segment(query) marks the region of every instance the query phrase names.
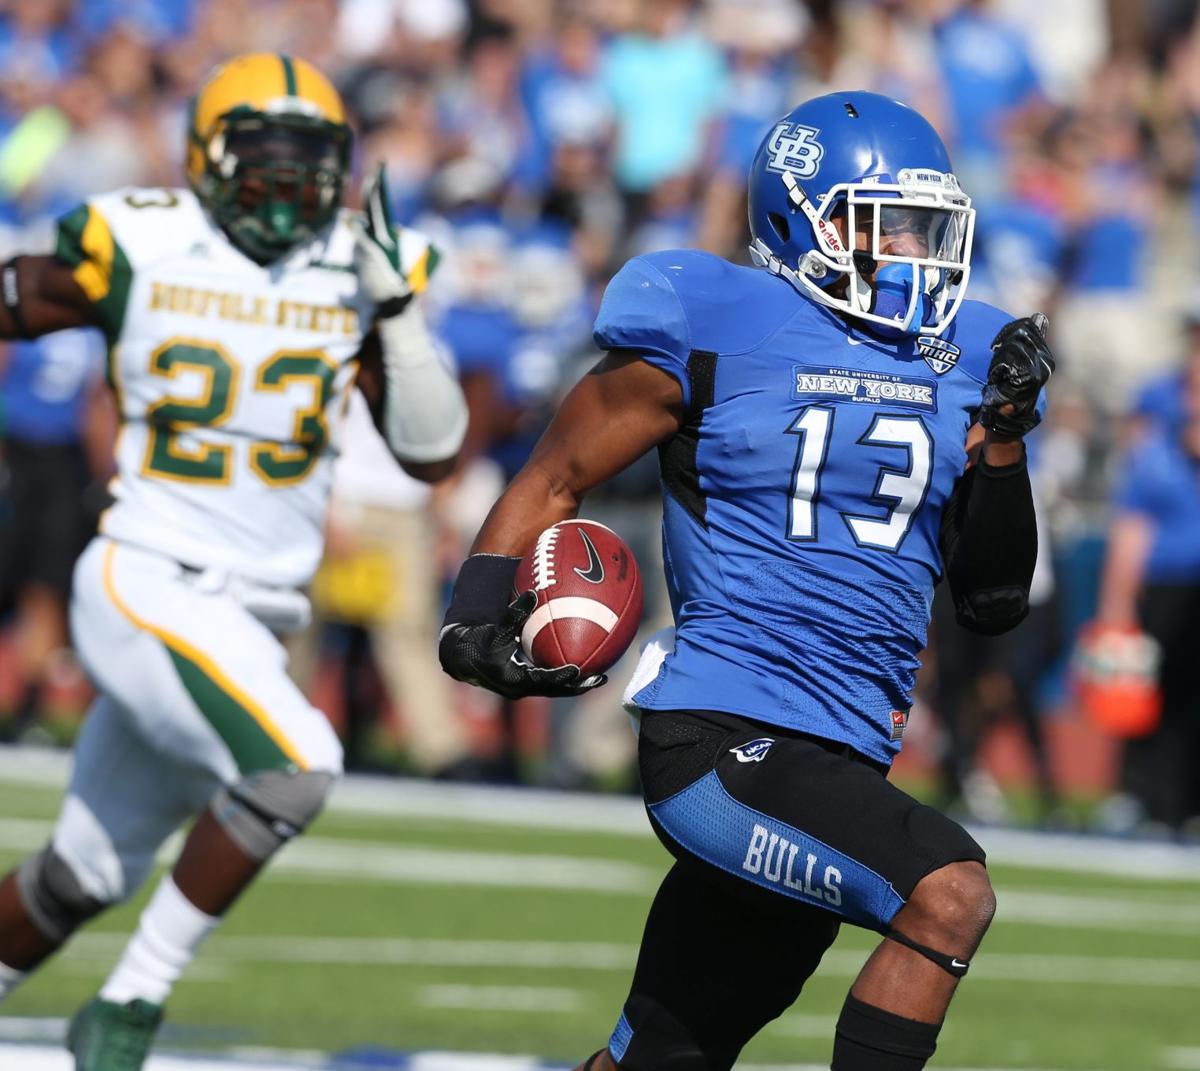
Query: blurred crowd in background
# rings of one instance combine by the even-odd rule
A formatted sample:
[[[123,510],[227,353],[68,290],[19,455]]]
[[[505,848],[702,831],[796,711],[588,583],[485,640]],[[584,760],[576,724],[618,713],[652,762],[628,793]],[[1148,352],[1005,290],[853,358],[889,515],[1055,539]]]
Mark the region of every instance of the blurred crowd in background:
[[[997,642],[968,637],[938,606],[909,761],[945,803],[998,820],[1012,804],[994,786],[1004,755],[986,745],[997,722],[1020,730],[1035,816],[1066,823],[1075,791],[1105,796],[1093,819],[1103,829],[1200,835],[1200,697],[1187,664],[1200,621],[1200,311],[1196,221],[1200,206],[1200,34],[1195,3],[1175,0],[275,0],[0,0],[0,257],[47,246],[55,217],[90,195],[126,184],[179,185],[187,100],[212,65],[233,53],[263,49],[302,55],[329,73],[343,92],[358,131],[357,169],[385,160],[398,219],[430,234],[443,255],[425,307],[461,372],[473,419],[459,474],[433,491],[407,480],[391,462],[362,409],[352,409],[329,524],[329,554],[312,591],[319,622],[292,646],[295,669],[346,734],[350,765],[435,776],[622,788],[631,784],[633,745],[614,685],[573,704],[498,704],[441,676],[433,645],[446,587],[489,505],[521,464],[563,394],[596,358],[589,327],[607,278],[631,254],[688,245],[746,261],[745,172],[764,132],[797,101],[835,89],[873,89],[912,103],[939,128],[979,213],[970,294],[1019,314],[1046,311],[1059,361],[1046,422],[1031,447],[1044,538],[1029,621]],[[72,561],[104,500],[114,420],[104,389],[101,341],[82,330],[6,347],[0,374],[5,474],[0,496],[0,590],[6,614],[0,693],[9,738],[69,734],[86,690],[70,655],[63,606]],[[1081,625],[1097,617],[1112,628],[1153,632],[1164,698],[1153,728],[1126,729],[1125,759],[1080,729],[1066,665]],[[585,512],[622,532],[650,577],[658,570],[657,465],[651,456],[589,499]],[[59,540],[29,540],[22,517],[53,499]],[[663,592],[649,591],[647,629],[669,616]],[[1147,624],[1142,601],[1158,586],[1167,607]]]

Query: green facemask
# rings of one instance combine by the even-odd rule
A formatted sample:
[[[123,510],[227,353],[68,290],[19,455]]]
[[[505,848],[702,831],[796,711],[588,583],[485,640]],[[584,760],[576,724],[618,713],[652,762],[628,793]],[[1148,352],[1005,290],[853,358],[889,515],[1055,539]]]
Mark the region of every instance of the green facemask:
[[[333,220],[340,205],[349,161],[350,135],[348,126],[297,116],[273,116],[249,111],[230,117],[219,157],[208,160],[205,176],[197,192],[217,224],[243,253],[262,265],[273,262],[314,237]]]

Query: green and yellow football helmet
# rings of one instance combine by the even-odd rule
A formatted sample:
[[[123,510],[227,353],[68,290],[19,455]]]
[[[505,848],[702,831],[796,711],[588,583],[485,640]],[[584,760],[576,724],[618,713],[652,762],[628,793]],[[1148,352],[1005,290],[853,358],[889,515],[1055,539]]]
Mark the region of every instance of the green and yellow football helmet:
[[[352,136],[338,92],[314,66],[299,58],[269,53],[237,55],[215,69],[192,100],[188,124],[186,170],[189,184],[217,224],[237,247],[260,264],[271,263],[320,232],[334,217],[340,205],[350,161]]]

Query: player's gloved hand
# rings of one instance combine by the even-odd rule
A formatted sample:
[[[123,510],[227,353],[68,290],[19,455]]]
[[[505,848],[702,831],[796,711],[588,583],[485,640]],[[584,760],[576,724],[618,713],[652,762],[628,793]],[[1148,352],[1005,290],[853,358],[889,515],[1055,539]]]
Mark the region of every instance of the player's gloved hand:
[[[997,334],[991,345],[993,353],[978,420],[987,429],[1004,438],[1019,439],[1033,429],[1041,419],[1036,407],[1040,392],[1054,371],[1055,362],[1046,340],[1048,320],[1042,313],[1012,321]]]
[[[387,188],[385,164],[380,163],[375,172],[364,181],[362,191],[362,216],[351,216],[350,224],[355,236],[354,266],[366,294],[376,304],[376,315],[382,319],[401,314],[411,303],[414,293],[401,268],[399,230],[393,225]]]
[[[607,678],[601,674],[580,680],[579,667],[572,665],[551,669],[535,666],[525,654],[520,644],[521,629],[537,604],[536,594],[529,590],[520,596],[508,607],[499,624],[448,624],[443,628],[439,645],[439,656],[443,670],[456,679],[485,688],[510,699],[532,696],[561,697],[578,695],[604,683]]]

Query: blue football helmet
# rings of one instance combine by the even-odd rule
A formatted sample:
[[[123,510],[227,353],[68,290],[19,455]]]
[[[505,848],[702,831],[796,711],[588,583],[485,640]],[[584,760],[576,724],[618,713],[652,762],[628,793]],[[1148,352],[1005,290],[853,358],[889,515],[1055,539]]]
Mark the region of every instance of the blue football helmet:
[[[825,95],[804,102],[778,121],[759,147],[748,177],[748,211],[752,238],[751,253],[755,263],[785,278],[803,294],[848,316],[867,322],[873,333],[890,338],[941,334],[951,322],[966,292],[975,212],[953,173],[947,152],[935,129],[915,110],[882,95],[858,91]],[[845,242],[833,220],[845,218]]]

